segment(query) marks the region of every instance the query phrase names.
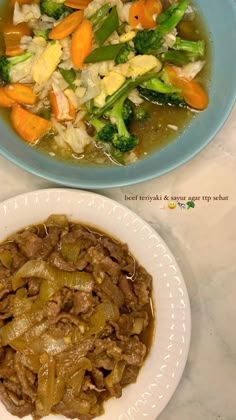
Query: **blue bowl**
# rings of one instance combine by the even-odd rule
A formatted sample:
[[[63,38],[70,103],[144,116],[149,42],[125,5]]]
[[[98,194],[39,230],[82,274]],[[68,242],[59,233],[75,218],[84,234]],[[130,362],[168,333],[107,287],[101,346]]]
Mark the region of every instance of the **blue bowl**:
[[[0,121],[1,138],[0,143],[0,153],[6,158],[27,171],[57,183],[73,187],[88,188],[104,188],[135,184],[162,175],[183,164],[189,160],[202,150],[214,137],[226,120],[233,106],[236,96],[236,5],[235,0],[196,0],[195,2],[204,17],[212,42],[212,70],[210,88],[210,104],[206,111],[198,115],[178,138],[160,151],[155,152],[147,158],[143,159],[128,167],[105,167],[77,166],[52,159],[23,143],[3,120]]]

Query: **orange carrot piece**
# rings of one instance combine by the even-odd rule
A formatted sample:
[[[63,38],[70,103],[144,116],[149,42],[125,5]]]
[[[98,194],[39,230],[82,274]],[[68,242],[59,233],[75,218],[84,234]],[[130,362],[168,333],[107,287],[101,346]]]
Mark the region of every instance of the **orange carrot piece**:
[[[0,88],[0,106],[3,107],[7,107],[5,108],[12,107],[16,102],[8,96],[7,95],[5,92],[5,90],[2,86],[2,88]]]
[[[49,131],[52,127],[52,123],[49,121],[30,112],[18,105],[14,105],[12,109],[11,114],[11,120],[14,128],[17,133],[21,138],[30,143],[35,144],[38,140],[41,137]]]
[[[3,34],[5,45],[6,50],[5,52],[7,56],[13,56],[18,55],[24,52],[20,47],[21,38],[26,35],[27,36],[31,35],[31,31],[27,23],[21,23],[17,25],[13,25],[12,23],[6,23],[3,27]]]
[[[170,82],[172,85],[182,89],[183,96],[188,105],[196,109],[200,110],[204,110],[208,106],[209,102],[209,98],[207,93],[199,83],[195,80],[190,81],[184,78],[180,77],[174,67],[175,66],[166,65],[165,70],[167,71]]]
[[[49,34],[49,38],[55,40],[60,40],[66,37],[76,30],[76,29],[83,19],[83,15],[84,15],[83,11],[77,11],[62,19],[59,23],[59,24],[52,29]]]
[[[83,62],[84,60],[91,51],[92,49],[92,26],[89,20],[83,20],[82,22],[73,34],[72,36],[71,45],[71,56],[74,67],[79,68],[83,67]]]
[[[199,110],[203,110],[207,107],[209,103],[209,99],[208,95],[201,85],[196,81],[192,79],[186,86],[183,91],[183,96],[186,102],[192,107]]]
[[[37,101],[37,97],[33,90],[31,86],[26,85],[19,83],[10,83],[4,87],[5,92],[7,96],[16,102],[20,104],[34,105]]]
[[[39,4],[40,2],[40,0],[10,0],[9,2],[9,6],[10,8],[14,8],[16,2],[21,6],[25,4]]]
[[[144,1],[142,0],[137,1],[133,2],[129,10],[129,24],[134,28],[135,28],[139,25],[140,25],[144,26],[142,24],[145,12],[144,11]]]
[[[49,92],[49,96],[51,105],[52,111],[57,121],[66,121],[66,120],[59,117],[59,109],[56,96],[53,90]],[[73,105],[69,99],[67,98],[69,106],[69,114],[70,118],[67,119],[69,120],[74,120],[76,116],[76,111]]]
[[[162,5],[160,1],[161,0],[140,0],[133,3],[132,4],[129,11],[129,24],[134,28],[138,26],[139,25],[141,25],[143,29],[150,29],[155,27],[156,23],[153,17],[153,16],[157,15],[156,16],[160,14],[162,10]]]
[[[74,9],[84,10],[92,0],[66,0],[64,4],[69,7],[73,8]]]

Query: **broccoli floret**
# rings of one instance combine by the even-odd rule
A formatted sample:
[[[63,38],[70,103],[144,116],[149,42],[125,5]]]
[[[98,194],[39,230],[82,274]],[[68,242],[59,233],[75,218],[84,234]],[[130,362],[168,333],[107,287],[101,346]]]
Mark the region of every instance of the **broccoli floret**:
[[[175,87],[163,82],[163,81],[156,77],[142,83],[138,88],[139,93],[141,97],[152,103],[162,105],[166,105],[182,107],[188,107],[184,99],[181,95],[182,91],[180,88]],[[165,78],[165,72],[163,69],[161,77]]]
[[[129,132],[127,128],[123,117],[123,112],[124,104],[127,95],[125,95],[119,99],[114,105],[111,111],[110,112],[110,116],[113,122],[114,120],[116,125],[117,131],[118,132],[114,134],[112,138],[112,143],[114,147],[122,152],[127,152],[131,150],[137,145],[139,141],[137,137]]]
[[[106,123],[95,117],[93,117],[90,121],[95,128],[97,132],[97,139],[106,142],[111,142],[114,148],[122,152],[127,152],[133,149],[137,145],[139,141],[137,137],[128,132],[128,130],[123,116],[127,117],[128,106],[126,101],[127,93],[117,100],[112,108],[109,112],[106,112],[105,117],[109,117],[111,122]]]
[[[114,147],[122,152],[126,152],[130,151],[135,148],[138,143],[138,138],[134,135],[129,134],[128,136],[127,134],[123,135],[115,134],[115,136],[113,136],[112,143]]]
[[[124,43],[124,44],[121,49],[117,55],[115,59],[115,64],[121,64],[126,63],[129,59],[129,55],[130,53],[135,51],[133,47],[131,47],[128,43]]]
[[[160,76],[161,77],[166,81],[164,83],[160,78],[156,77],[154,79],[154,77],[149,80],[143,82],[141,86],[148,89],[153,90],[153,91],[165,94],[176,93],[180,93],[181,91],[181,89],[174,86],[171,86],[168,82],[167,76],[165,70],[163,70]]]
[[[11,75],[11,71],[13,67],[19,64],[24,62],[29,59],[33,55],[30,53],[25,53],[18,56],[12,57],[1,56],[0,59],[0,78],[6,83],[8,83],[12,81]]]
[[[138,89],[140,96],[146,100],[154,104],[159,105],[167,105],[177,107],[181,107],[185,108],[188,106],[184,99],[180,94],[176,93],[169,93],[167,94],[158,92],[148,89],[144,88],[140,86]]]
[[[107,123],[100,120],[96,118],[92,118],[90,122],[96,130],[96,139],[105,142],[111,142],[114,134],[117,132],[116,129],[116,128],[112,123],[108,122]]]
[[[124,120],[125,124],[129,124],[130,120],[131,121],[133,114],[133,109],[131,103],[128,99],[126,99],[123,105],[122,114],[122,116]]]
[[[176,27],[183,17],[189,4],[189,0],[183,0],[178,3],[172,6],[160,15],[157,20],[159,24],[154,30],[144,30],[138,31],[134,39],[134,43],[135,49],[138,53],[145,54],[152,54],[158,51],[162,45],[163,41],[163,36],[172,31]]]
[[[56,20],[58,20],[63,14],[68,13],[70,13],[74,10],[64,5],[64,3],[58,3],[52,0],[40,0],[40,9],[42,14],[46,14],[47,16],[52,17]]]
[[[138,105],[139,106],[135,106],[133,112],[134,119],[137,121],[142,121],[148,119],[149,115],[148,113],[142,106]]]

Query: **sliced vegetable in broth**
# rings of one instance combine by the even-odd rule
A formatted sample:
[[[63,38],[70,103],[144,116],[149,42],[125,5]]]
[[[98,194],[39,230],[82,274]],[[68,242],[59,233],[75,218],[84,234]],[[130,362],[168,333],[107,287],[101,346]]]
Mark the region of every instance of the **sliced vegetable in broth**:
[[[77,165],[128,165],[163,147],[179,135],[190,123],[196,112],[204,112],[210,102],[207,91],[210,71],[210,50],[208,36],[198,12],[190,0],[141,0],[111,6],[108,2],[98,6],[96,1],[75,1],[62,3],[46,0],[40,0],[40,4],[23,2],[3,12],[0,68],[1,87],[0,92],[0,106],[3,110],[1,115],[10,115],[10,122],[17,133],[25,142],[56,159],[61,159]],[[16,28],[17,35],[14,39],[14,45],[9,45],[11,27]],[[19,128],[18,114],[24,116],[23,123]]]

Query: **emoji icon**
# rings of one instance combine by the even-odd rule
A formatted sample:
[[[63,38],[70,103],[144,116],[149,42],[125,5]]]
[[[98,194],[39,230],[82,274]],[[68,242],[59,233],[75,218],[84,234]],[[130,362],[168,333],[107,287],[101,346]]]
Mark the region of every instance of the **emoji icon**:
[[[195,208],[195,204],[194,201],[190,200],[192,201],[188,201],[186,204],[187,206],[187,210],[189,210],[191,208]]]
[[[172,201],[174,202],[169,202],[168,205],[169,209],[171,209],[171,210],[176,208],[176,202]]]
[[[179,202],[177,203],[180,208],[183,209],[186,207],[185,204],[186,203],[181,203]]]

